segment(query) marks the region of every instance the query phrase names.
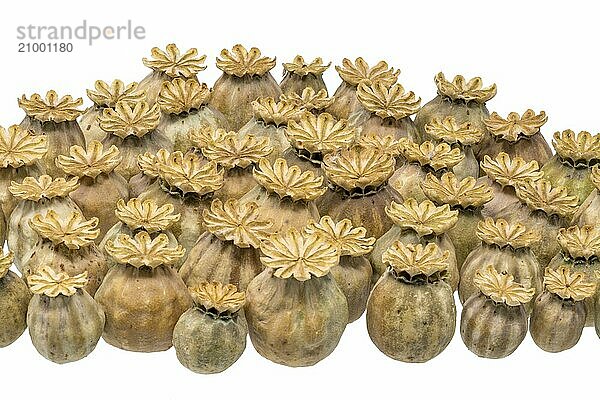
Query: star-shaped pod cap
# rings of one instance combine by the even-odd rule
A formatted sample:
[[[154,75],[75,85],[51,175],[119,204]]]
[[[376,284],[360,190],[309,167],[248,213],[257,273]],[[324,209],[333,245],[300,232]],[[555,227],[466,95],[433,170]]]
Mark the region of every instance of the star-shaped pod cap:
[[[548,267],[546,268],[544,278],[544,286],[547,291],[558,296],[564,300],[582,301],[593,296],[596,291],[596,284],[587,280],[584,273],[580,272],[573,272],[568,268],[564,266],[554,270]]]
[[[493,198],[493,194],[491,188],[484,184],[478,184],[476,179],[472,177],[466,177],[460,181],[453,173],[449,172],[443,174],[441,178],[437,178],[434,174],[429,173],[421,184],[421,187],[428,198],[438,205],[447,204],[465,209],[468,208],[478,208],[482,206]]]
[[[105,108],[98,119],[100,128],[106,132],[117,136],[123,139],[129,136],[135,136],[139,138],[153,131],[159,124],[161,115],[159,106],[156,104],[151,107],[146,101],[142,101],[135,103],[131,103],[127,101],[119,101],[114,108]]]
[[[357,86],[361,83],[369,85],[377,82],[381,82],[385,85],[390,86],[396,83],[401,70],[394,70],[394,68],[390,68],[385,61],[380,61],[371,68],[363,58],[359,57],[353,62],[345,57],[342,62],[342,66],[337,66],[335,67],[341,79],[348,84],[353,86]]]
[[[540,239],[539,233],[535,231],[527,229],[523,224],[516,222],[508,222],[502,218],[495,220],[490,218],[486,218],[478,223],[476,234],[480,240],[490,245],[496,245],[500,247],[510,247],[514,249],[525,248],[529,246]]]
[[[484,122],[489,132],[494,136],[510,142],[514,143],[523,138],[530,137],[540,132],[540,128],[547,122],[547,116],[543,110],[537,115],[533,110],[528,109],[521,115],[515,112],[510,112],[506,118],[501,117],[497,112],[493,112]]]
[[[378,81],[369,85],[362,83],[358,84],[357,97],[364,108],[373,114],[381,118],[392,118],[396,120],[400,120],[418,112],[420,108],[420,100],[412,91],[406,92],[402,85],[396,84],[389,86],[382,82]]]
[[[507,273],[500,273],[491,265],[490,265],[479,270],[475,275],[473,282],[480,291],[484,295],[497,303],[503,303],[509,306],[520,306],[531,301],[535,293],[535,288],[526,288],[522,285],[514,281],[514,277]]]
[[[211,193],[221,188],[224,182],[224,170],[218,167],[216,163],[212,162],[205,163],[199,156],[191,152],[184,154],[179,151],[171,153],[161,148],[156,156],[156,165],[160,177],[168,186],[185,194],[190,193],[194,193],[201,196]]]
[[[19,107],[23,109],[28,116],[42,122],[48,122],[50,121],[58,123],[68,121],[74,121],[84,112],[79,107],[84,103],[82,98],[73,99],[70,95],[59,97],[55,90],[51,90],[46,93],[45,98],[36,93],[31,95],[28,100],[24,94],[18,101]]]
[[[322,58],[318,57],[314,59],[310,62],[306,62],[302,55],[297,55],[291,62],[287,63],[283,63],[283,67],[285,71],[290,72],[296,75],[305,76],[310,74],[315,75],[321,75],[330,67],[331,63],[324,64]]]
[[[140,229],[152,233],[166,231],[174,223],[180,220],[180,213],[174,213],[174,206],[171,204],[158,205],[154,200],[150,199],[142,200],[138,198],[132,198],[126,202],[122,199],[117,200],[115,213],[121,222],[125,224],[133,231]]]
[[[96,178],[99,174],[107,174],[111,172],[121,163],[122,159],[119,149],[114,144],[108,148],[106,150],[100,141],[95,140],[88,143],[85,149],[83,147],[76,145],[70,147],[69,156],[59,155],[56,161],[56,165],[62,169],[66,174],[71,176]]]
[[[78,290],[84,288],[88,282],[88,275],[87,271],[77,275],[71,276],[63,272],[55,272],[49,265],[41,268],[38,272],[28,276],[27,280],[30,290],[33,294],[42,295],[53,298],[60,295],[69,297],[77,293]]]
[[[481,142],[484,135],[484,132],[471,124],[470,122],[458,123],[454,117],[449,116],[442,119],[440,118],[433,118],[430,122],[425,125],[425,131],[436,140],[451,144],[458,144],[462,146],[472,146]]]
[[[205,63],[206,55],[198,56],[198,52],[196,48],[191,48],[182,54],[176,45],[172,43],[166,46],[166,50],[164,51],[157,47],[152,48],[151,53],[151,59],[143,58],[143,64],[155,71],[164,73],[171,78],[175,78],[179,77],[186,78],[193,78],[197,73],[206,69]]]
[[[449,144],[445,143],[434,144],[433,142],[427,141],[420,143],[416,143],[409,139],[402,137],[399,141],[399,146],[401,153],[408,162],[420,165],[422,167],[429,167],[435,171],[451,169],[462,161],[465,157],[459,148],[452,148]]]
[[[238,290],[236,286],[232,284],[223,284],[219,282],[204,282],[190,289],[190,293],[196,307],[197,307],[210,314],[220,317],[231,317],[243,307],[245,303],[245,293]]]
[[[286,133],[291,145],[297,149],[305,150],[310,153],[324,155],[349,146],[354,143],[356,136],[356,132],[354,128],[349,125],[346,119],[337,120],[330,114],[326,113],[322,113],[317,116],[311,113],[304,113],[298,121],[290,121]]]
[[[461,75],[456,75],[452,81],[448,81],[442,72],[439,72],[435,77],[435,81],[438,90],[438,94],[449,98],[452,100],[461,100],[467,102],[472,101],[483,104],[488,101],[496,95],[497,89],[495,83],[488,87],[483,87],[482,78],[477,77],[467,80]]]
[[[548,215],[556,215],[565,218],[569,218],[577,211],[578,203],[577,196],[570,195],[566,187],[561,186],[555,187],[547,180],[542,178],[537,180],[528,179],[516,186],[516,193],[519,199],[527,205],[532,210],[540,210],[544,212]]]
[[[375,241],[375,237],[368,237],[366,228],[362,227],[354,227],[349,219],[343,219],[337,223],[329,216],[324,216],[317,222],[312,221],[305,227],[304,232],[307,234],[318,234],[338,248],[340,256],[351,256],[355,257],[365,255],[372,251]]]
[[[114,108],[119,101],[137,102],[145,99],[145,92],[142,90],[138,90],[138,82],[133,82],[127,85],[122,81],[118,79],[114,79],[110,84],[101,80],[97,80],[94,85],[95,89],[96,90],[88,89],[86,91],[88,98],[94,102],[94,104],[100,107],[107,107]]]
[[[91,245],[99,234],[99,229],[97,229],[98,222],[98,218],[94,217],[87,221],[80,212],[75,211],[66,216],[62,216],[52,210],[48,210],[45,214],[37,214],[33,216],[29,223],[32,228],[43,238],[49,240],[56,245],[62,244],[69,249],[74,250]]]
[[[299,119],[300,117],[305,111],[293,102],[285,100],[276,101],[270,97],[261,97],[251,103],[255,120],[264,122],[266,124],[272,124],[278,126],[285,126],[291,121]]]
[[[216,64],[218,68],[226,74],[238,77],[259,75],[263,75],[269,72],[276,64],[276,58],[262,57],[261,52],[258,48],[254,47],[248,50],[240,44],[236,44],[231,51],[223,49],[220,54],[220,58],[217,58]]]
[[[522,158],[517,156],[512,158],[506,153],[500,152],[494,159],[486,154],[480,164],[482,169],[490,179],[503,187],[509,186],[514,188],[524,183],[528,180],[537,180],[542,178],[543,174],[540,170],[537,161],[534,160],[527,162]]]
[[[68,180],[61,178],[54,179],[48,175],[43,175],[38,178],[27,177],[20,183],[12,181],[9,187],[9,190],[12,195],[22,200],[39,201],[42,199],[51,199],[57,197],[65,197],[75,190],[79,187],[78,178],[74,177]]]
[[[116,239],[107,241],[105,248],[108,254],[119,264],[132,266],[136,268],[154,268],[174,265],[185,253],[185,249],[180,245],[171,246],[169,238],[166,234],[161,233],[153,239],[148,232],[140,231],[133,237],[123,234],[119,234]]]
[[[589,259],[593,257],[600,257],[600,227],[596,225],[585,225],[581,227],[577,226],[573,226],[566,228],[561,228],[557,236],[557,239],[564,253],[570,257],[576,259]]]
[[[199,109],[208,103],[211,93],[211,91],[205,83],[199,83],[194,79],[189,79],[185,80],[180,78],[176,78],[171,81],[164,82],[159,94],[157,101],[163,112],[176,115],[196,109]]]
[[[14,258],[14,254],[10,251],[6,252],[8,253],[1,253],[0,256],[0,279],[1,279],[6,276],[9,270],[13,263]]]
[[[286,94],[282,94],[279,100],[294,104],[297,107],[309,111],[321,111],[327,108],[333,103],[334,99],[333,97],[328,97],[327,91],[323,89],[316,91],[311,87],[307,87],[303,89],[301,94],[293,92]]]
[[[266,190],[271,193],[276,193],[280,198],[284,198],[288,197],[294,201],[310,201],[316,199],[324,194],[327,188],[323,186],[323,177],[318,177],[311,171],[302,171],[299,167],[294,165],[288,167],[287,162],[283,159],[279,158],[271,165],[267,159],[261,159],[253,171],[253,175],[257,182]]]
[[[256,164],[262,159],[272,153],[273,148],[268,137],[259,137],[251,135],[245,135],[240,138],[233,132],[224,132],[208,139],[205,146],[201,148],[202,153],[207,159],[216,163],[227,169],[239,168],[243,169]]]
[[[432,235],[442,235],[456,225],[458,218],[458,210],[451,210],[449,205],[445,204],[439,207],[429,200],[419,203],[413,198],[408,198],[401,204],[392,201],[385,209],[386,214],[393,222],[397,226],[403,229],[408,229],[414,231],[421,237]]]
[[[16,168],[32,164],[41,159],[47,153],[47,136],[43,135],[34,135],[32,131],[24,129],[17,125],[13,125],[6,129],[0,126],[0,168],[5,168],[9,167]]]
[[[445,278],[449,267],[449,250],[442,252],[438,246],[434,243],[428,243],[425,247],[421,244],[406,244],[400,241],[396,241],[393,245],[384,252],[382,256],[382,261],[388,265],[393,275],[399,279],[410,282],[435,282]]]
[[[569,161],[573,166],[590,165],[600,161],[600,134],[593,135],[586,131],[582,131],[577,134],[571,130],[566,130],[562,132],[555,132],[552,143],[559,157],[563,160]]]

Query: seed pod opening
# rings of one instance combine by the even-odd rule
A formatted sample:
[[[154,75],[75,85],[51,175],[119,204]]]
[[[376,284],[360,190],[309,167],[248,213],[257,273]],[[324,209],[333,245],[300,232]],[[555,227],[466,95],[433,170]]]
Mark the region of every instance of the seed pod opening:
[[[330,67],[331,63],[324,64],[321,57],[317,57],[310,62],[306,62],[303,56],[297,55],[291,62],[283,63],[284,74],[280,86],[284,95],[296,94],[301,95],[305,89],[309,88],[316,92],[323,90],[327,96],[327,89],[322,76],[325,71]]]
[[[18,339],[25,330],[27,326],[27,309],[31,295],[27,286],[24,280],[16,274],[10,270],[14,257],[13,252],[9,252],[0,254],[0,348],[6,347]]]

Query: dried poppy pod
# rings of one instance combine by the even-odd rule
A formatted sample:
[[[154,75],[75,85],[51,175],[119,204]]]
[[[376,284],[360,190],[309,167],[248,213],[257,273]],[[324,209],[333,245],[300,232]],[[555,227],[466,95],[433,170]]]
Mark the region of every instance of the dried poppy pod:
[[[480,291],[473,280],[482,265],[492,265],[500,273],[505,273],[513,276],[514,280],[526,288],[534,288],[536,295],[540,294],[543,288],[542,279],[542,269],[530,248],[531,244],[540,240],[540,235],[536,231],[530,230],[523,224],[516,222],[510,223],[503,219],[486,218],[478,223],[476,235],[482,242],[467,257],[460,269],[459,297],[462,303]],[[529,311],[532,306],[527,303],[525,308]]]
[[[179,272],[186,285],[191,288],[198,286],[201,282],[213,281],[225,284],[233,284],[242,290],[246,289],[251,280],[263,270],[259,250],[261,241],[267,239],[273,232],[273,221],[264,219],[259,213],[258,204],[251,202],[242,202],[232,199],[228,200],[224,203],[218,199],[214,199],[209,209],[203,211],[204,225],[207,231],[203,233],[189,253]]]
[[[494,159],[486,154],[481,162],[481,169],[487,175],[479,179],[491,187],[493,194],[493,198],[483,206],[482,213],[483,217],[490,217],[495,218],[511,209],[519,206],[520,201],[516,193],[515,188],[529,180],[537,180],[543,177],[543,173],[539,169],[538,163],[534,160],[527,162],[522,158],[518,156],[512,157],[505,153],[501,152]]]
[[[157,101],[162,113],[160,123],[156,129],[162,133],[172,144],[174,150],[185,152],[189,150],[194,144],[189,135],[190,130],[226,128],[228,124],[224,116],[212,106],[208,104],[212,92],[205,83],[199,83],[194,79],[186,79],[176,78],[171,81],[164,82]]]
[[[447,80],[441,71],[434,77],[438,95],[428,103],[421,107],[415,118],[415,122],[419,134],[423,135],[423,140],[429,139],[425,126],[435,120],[443,121],[448,117],[453,117],[456,123],[460,126],[465,123],[469,123],[471,128],[483,133],[484,139],[472,146],[476,157],[480,159],[479,152],[481,148],[485,148],[490,140],[484,120],[490,115],[485,103],[496,95],[497,89],[495,84],[484,88],[480,77],[476,77],[467,81],[462,75],[456,75],[452,81]]]
[[[97,217],[86,220],[80,212],[75,211],[68,215],[60,215],[49,209],[45,214],[38,213],[31,219],[29,224],[41,238],[34,248],[24,257],[22,271],[25,279],[41,270],[44,266],[48,266],[57,272],[64,272],[70,275],[75,275],[87,271],[89,278],[85,290],[93,296],[103,280],[109,268],[106,258],[93,241],[98,237],[99,231],[96,227],[98,223]]]
[[[495,359],[506,357],[513,353],[522,342],[526,336],[528,328],[528,317],[524,305],[530,302],[535,292],[534,288],[526,288],[515,282],[510,274],[500,273],[491,265],[480,269],[474,278],[474,282],[480,292],[472,295],[464,304],[461,316],[460,331],[463,341],[469,350],[480,357]]]
[[[43,213],[52,210],[61,216],[69,216],[73,211],[81,212],[80,208],[68,195],[80,186],[76,177],[68,180],[61,178],[52,179],[49,175],[43,175],[38,178],[26,177],[21,183],[11,182],[9,192],[19,200],[8,220],[7,240],[9,248],[15,255],[14,262],[19,271],[23,272],[23,260],[37,244],[39,236],[29,223],[34,214]]]
[[[294,104],[297,107],[303,109],[316,115],[323,113],[333,103],[334,99],[333,97],[328,97],[327,89],[321,89],[316,91],[311,87],[307,87],[302,90],[300,94],[294,93],[282,94],[278,100]]]
[[[546,268],[544,279],[544,291],[535,299],[530,321],[530,333],[535,343],[543,350],[554,353],[569,349],[576,345],[580,338],[587,319],[586,307],[583,301],[593,296],[596,291],[596,284],[585,280],[585,274],[578,272],[571,272],[570,268],[560,267],[556,270]]]
[[[288,166],[285,160],[277,159],[272,165],[265,159],[261,159],[252,173],[258,184],[240,199],[240,203],[251,202],[258,204],[260,217],[266,220],[270,220],[274,222],[273,231],[278,232],[294,227],[299,230],[305,226],[309,219],[318,220],[320,216],[314,201],[324,194],[327,189],[323,185],[324,177],[318,177],[309,171],[303,171],[297,166]]]
[[[396,139],[391,135],[384,136],[384,137],[368,133],[360,136],[355,144],[365,148],[371,149],[377,152],[386,153],[394,158],[398,158],[402,153],[402,145],[407,139]],[[401,166],[404,161],[396,159],[396,166]]]
[[[180,244],[189,252],[204,229],[202,225],[202,213],[204,209],[209,207],[214,193],[223,186],[224,169],[218,167],[216,163],[212,162],[205,163],[199,156],[194,153],[184,154],[180,152],[170,153],[161,149],[156,156],[155,162],[159,177],[148,189],[139,196],[140,200],[153,200],[158,204],[172,204],[176,213],[180,214],[181,218],[173,223],[170,229]]]
[[[319,204],[319,210],[322,215],[329,215],[335,220],[350,219],[355,226],[362,226],[366,228],[369,235],[378,238],[391,228],[392,224],[385,215],[384,207],[394,201],[401,201],[401,196],[387,183],[394,171],[396,160],[388,153],[378,151],[372,147],[363,147],[359,145],[341,151],[337,153],[332,153],[325,156],[322,167],[329,182],[329,189]]]
[[[310,170],[318,176],[322,176],[321,164],[325,155],[329,154],[348,147],[354,143],[356,139],[356,130],[349,125],[346,119],[337,120],[330,114],[326,113],[322,113],[317,116],[311,113],[304,113],[298,121],[291,120],[286,131],[287,137],[291,146],[283,152],[281,157],[285,159],[289,165],[297,165],[304,170]]]
[[[229,123],[229,129],[238,131],[252,118],[253,114],[251,103],[259,98],[270,97],[276,100],[282,93],[281,89],[269,71],[276,65],[276,58],[262,57],[259,48],[253,47],[248,51],[240,44],[236,44],[231,51],[223,49],[216,61],[216,65],[223,73],[219,79],[214,83],[210,104],[223,113]]]
[[[354,322],[364,313],[371,288],[371,283],[373,275],[373,269],[366,255],[372,251],[376,238],[368,237],[365,227],[354,227],[349,219],[344,219],[336,223],[330,216],[323,216],[319,222],[311,221],[304,229],[304,233],[321,235],[324,240],[328,241],[337,248],[340,256],[339,264],[331,268],[330,272],[347,299],[349,312],[348,323]]]
[[[273,150],[268,137],[256,137],[252,135],[246,135],[241,138],[237,137],[234,131],[226,133],[222,130],[223,132],[213,139],[209,140],[201,150],[203,155],[210,161],[212,161],[224,168],[224,186],[215,192],[215,196],[223,200],[240,198],[257,185],[252,172],[261,159],[269,156]]]
[[[390,266],[377,282],[373,289],[368,301],[366,319],[369,336],[378,349],[388,356],[398,361],[417,363],[429,361],[441,353],[451,341],[456,327],[456,309],[452,289],[446,281],[448,252],[443,252],[433,243],[422,245],[405,244],[397,241],[382,256],[383,262]]]
[[[582,204],[578,208],[573,217],[573,223],[580,226],[597,224],[600,219],[600,165],[595,165],[591,168],[590,175],[590,179],[594,186],[594,188]]]
[[[114,109],[116,105],[119,101],[126,101],[130,103],[135,103],[146,99],[146,94],[143,90],[139,90],[137,81],[126,85],[120,79],[116,79],[109,83],[101,80],[97,80],[94,85],[96,90],[86,89],[87,96],[94,104],[86,109],[79,119],[79,123],[82,129],[87,144],[94,140],[102,141],[106,137],[107,133],[99,126],[99,117],[102,116],[104,109],[109,108]]]
[[[424,128],[427,135],[435,141],[450,144],[453,149],[458,148],[464,155],[463,160],[453,167],[452,171],[461,179],[470,176],[477,178],[479,177],[479,163],[473,151],[473,146],[479,144],[483,138],[484,132],[474,126],[469,122],[457,123],[455,117],[448,116],[442,119],[434,117],[430,122],[426,123]]]
[[[388,87],[396,83],[400,70],[395,70],[389,67],[385,61],[380,61],[371,68],[363,58],[359,57],[353,62],[347,58],[343,58],[342,65],[334,67],[343,81],[334,93],[334,102],[326,111],[339,119],[348,119],[353,113],[361,108],[360,102],[357,97],[357,86],[362,83],[369,85],[380,82]]]
[[[95,348],[102,334],[105,323],[105,316],[101,307],[87,291],[83,289],[87,284],[87,271],[73,276],[63,272],[56,272],[50,266],[46,266],[35,274],[28,277],[27,281],[33,296],[28,306],[27,321],[32,342],[37,351],[45,358],[55,363],[62,364],[81,360],[90,354]]]
[[[400,139],[399,144],[400,152],[406,162],[396,169],[395,173],[390,179],[390,185],[404,198],[413,198],[418,201],[422,201],[428,199],[420,185],[425,179],[428,173],[432,173],[439,178],[445,173],[450,171],[464,160],[464,154],[457,148],[451,148],[449,144],[443,143],[436,144],[429,141],[425,141],[420,144],[407,139]]]
[[[324,81],[322,75],[330,66],[331,62],[325,65],[321,57],[317,57],[312,61],[307,63],[301,55],[297,55],[292,62],[287,63],[283,63],[284,75],[280,84],[283,94],[287,95],[294,93],[298,95],[302,94],[304,89],[310,88],[317,92],[324,89],[327,95],[327,89]]]
[[[148,232],[140,231],[133,237],[121,234],[113,241],[107,241],[105,249],[119,265],[110,269],[95,297],[106,313],[106,324],[103,337],[106,342],[116,347],[129,351],[146,352],[164,351],[171,347],[173,330],[180,316],[191,307],[192,301],[186,286],[172,267],[186,252],[181,245],[171,244],[167,235],[161,234],[152,239]]]
[[[138,90],[144,90],[146,94],[146,99],[150,105],[154,105],[165,82],[170,82],[177,78],[186,79],[193,79],[197,80],[197,74],[207,68],[204,64],[206,59],[205,55],[199,56],[197,48],[191,48],[182,54],[176,45],[172,43],[167,45],[165,51],[155,47],[151,49],[151,59],[145,58],[142,59],[143,64],[153,70],[139,83]]]
[[[13,125],[6,129],[0,126],[0,206],[5,217],[8,218],[19,200],[9,192],[9,187],[12,181],[20,182],[26,177],[39,177],[43,172],[43,167],[41,160],[47,150],[47,136],[34,135],[32,131],[24,129],[17,125]]]
[[[23,129],[30,130],[36,135],[43,135],[47,137],[47,150],[41,159],[44,172],[54,177],[64,177],[63,171],[54,164],[58,155],[68,155],[70,147],[74,145],[85,146],[85,140],[84,135],[77,121],[82,112],[79,108],[83,103],[83,98],[73,99],[69,94],[61,97],[53,90],[49,90],[44,99],[39,93],[32,94],[28,100],[24,94],[18,101],[19,107],[25,111],[26,116],[20,125]]]
[[[181,316],[174,328],[173,341],[177,357],[181,364],[195,373],[209,374],[222,372],[234,364],[244,352],[248,330],[242,309],[245,302],[245,292],[239,292],[235,285],[230,284],[224,285],[218,282],[204,282],[190,290],[194,305]]]
[[[128,191],[131,198],[137,197],[151,186],[159,178],[158,170],[156,166],[156,155],[149,152],[137,156],[137,163],[139,172],[130,178],[128,182]]]
[[[158,105],[151,106],[145,101],[131,103],[120,101],[114,109],[107,108],[99,118],[100,127],[108,133],[101,143],[107,148],[114,145],[119,148],[122,159],[121,163],[114,170],[128,180],[139,172],[137,156],[147,152],[155,153],[160,149],[173,149],[173,143],[161,132],[157,130],[160,121],[161,115]]]
[[[369,256],[374,270],[374,283],[385,273],[388,266],[382,259],[383,254],[397,241],[407,244],[420,244],[424,246],[430,243],[435,243],[441,251],[448,253],[446,279],[454,291],[457,289],[459,280],[459,268],[457,264],[455,248],[447,233],[451,229],[457,224],[459,211],[450,209],[448,203],[437,207],[429,199],[419,203],[415,198],[408,198],[402,203],[393,202],[385,207],[386,216],[395,224],[387,232],[376,241],[373,251]]]
[[[73,191],[69,195],[81,209],[86,217],[98,217],[99,221],[98,226],[100,230],[97,240],[98,243],[107,232],[118,220],[114,212],[117,201],[123,199],[127,200],[129,196],[128,183],[115,169],[122,161],[119,149],[113,145],[107,149],[98,141],[93,141],[88,143],[87,147],[75,146],[71,147],[69,156],[59,155],[55,163],[70,177],[74,176],[78,178],[79,187]]]
[[[447,232],[455,248],[458,267],[462,266],[467,256],[478,244],[474,239],[478,224],[483,218],[481,212],[483,206],[492,199],[492,192],[489,186],[483,183],[477,183],[476,178],[470,177],[459,180],[453,173],[447,172],[439,178],[429,173],[421,184],[422,189],[427,197],[438,206],[449,205],[451,209],[458,211],[458,220],[454,227]]]
[[[545,163],[541,169],[544,174],[544,178],[548,180],[555,186],[564,186],[573,195],[578,196],[578,203],[582,204],[587,197],[595,188],[590,176],[592,166],[596,164],[600,161],[600,134],[592,135],[586,131],[582,131],[577,134],[570,130],[555,133],[552,143],[557,153]]]
[[[348,319],[348,306],[346,298],[329,271],[339,263],[339,254],[337,248],[317,234],[302,234],[292,227],[289,231],[275,235],[261,244],[261,250],[264,256],[260,258],[265,268],[249,285],[246,292],[247,301],[245,310],[251,341],[260,355],[274,362],[288,366],[297,367],[314,365],[332,353],[344,332]]]
[[[494,112],[487,118],[484,121],[492,140],[487,141],[485,146],[482,146],[479,156],[481,160],[486,155],[493,158],[502,152],[508,154],[511,158],[516,157],[522,157],[526,162],[535,161],[540,165],[545,164],[548,159],[552,157],[552,151],[541,132],[541,128],[547,121],[546,113],[542,111],[537,115],[533,110],[528,109],[521,115],[515,112],[510,112],[506,118],[501,117],[498,113]]]
[[[27,309],[31,295],[27,286],[23,279],[10,270],[13,260],[13,256],[12,252],[0,254],[0,349],[11,344],[19,338],[26,328],[27,324]]]

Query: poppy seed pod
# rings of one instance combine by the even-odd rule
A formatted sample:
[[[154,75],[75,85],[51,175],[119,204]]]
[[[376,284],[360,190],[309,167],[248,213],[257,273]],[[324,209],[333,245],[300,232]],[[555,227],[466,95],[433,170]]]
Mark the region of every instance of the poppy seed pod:
[[[283,63],[284,75],[280,85],[282,91],[285,96],[293,93],[301,95],[306,88],[310,88],[317,92],[324,90],[327,95],[327,89],[322,76],[325,71],[330,67],[331,63],[323,64],[322,58],[318,57],[307,64],[301,55],[297,55],[292,62],[287,63]]]
[[[376,83],[381,83],[387,86],[390,86],[396,83],[401,70],[395,70],[389,67],[385,61],[380,61],[371,68],[363,58],[359,57],[353,62],[347,58],[343,58],[342,65],[334,67],[343,81],[335,91],[333,104],[325,110],[338,119],[348,119],[353,113],[361,108],[360,102],[357,97],[357,88],[360,83],[370,85]]]
[[[27,309],[31,295],[27,286],[24,280],[16,274],[10,270],[13,260],[13,256],[12,252],[0,254],[0,348],[6,347],[18,339],[27,327]]]
[[[530,321],[530,332],[533,340],[543,350],[554,353],[569,349],[576,345],[580,338],[587,319],[587,312],[584,300],[594,295],[596,290],[595,284],[586,280],[582,272],[572,273],[569,268],[560,267],[554,271],[547,267],[544,278],[544,284],[545,290],[535,299]]]
[[[371,288],[371,283],[373,272],[371,264],[365,256],[373,249],[375,238],[368,237],[364,227],[353,227],[351,221],[347,219],[336,222],[329,216],[323,216],[319,222],[312,221],[305,227],[304,233],[321,235],[324,240],[328,241],[337,248],[340,256],[339,264],[331,268],[330,272],[347,299],[349,315],[348,323],[355,321],[364,313]]]
[[[447,261],[449,252],[443,252],[432,242],[424,247],[420,244],[415,245],[407,244],[397,241],[382,256],[383,262],[390,266],[375,284],[368,301],[366,319],[369,336],[378,349],[391,358],[405,362],[426,362],[440,354],[452,340],[456,326],[456,310],[452,289],[445,280],[448,265]]]
[[[31,95],[28,100],[24,94],[18,101],[19,107],[25,111],[26,116],[20,124],[21,128],[32,131],[36,135],[42,135],[47,137],[47,150],[41,158],[44,173],[54,177],[64,177],[63,171],[55,165],[55,160],[58,155],[68,155],[70,147],[74,145],[85,146],[85,139],[83,133],[77,121],[82,112],[79,108],[83,103],[82,98],[73,99],[69,94],[60,98],[54,90],[49,90],[44,98],[36,93]]]
[[[282,93],[281,89],[269,71],[276,65],[276,58],[262,57],[259,48],[253,47],[248,51],[241,44],[236,44],[231,51],[223,49],[216,61],[216,65],[223,73],[219,79],[214,83],[210,104],[220,111],[225,117],[228,122],[229,129],[236,131],[240,130],[253,116],[253,112],[251,103],[259,98],[270,97],[277,100]]]
[[[224,284],[232,284],[244,291],[251,280],[263,270],[259,250],[261,241],[267,239],[273,232],[273,222],[262,218],[259,212],[258,205],[252,202],[242,202],[232,199],[228,200],[224,203],[218,199],[214,199],[209,209],[203,211],[204,226],[208,230],[203,233],[189,253],[179,272],[180,275],[188,287],[196,287],[203,282],[220,282]]]
[[[580,226],[597,224],[600,219],[600,170],[599,165],[595,165],[591,168],[590,175],[590,179],[594,186],[594,188],[583,203],[578,208],[573,218],[574,223]]]
[[[175,326],[173,336],[173,342],[177,357],[181,364],[195,373],[207,374],[223,372],[237,361],[245,349],[248,330],[242,309],[245,302],[245,292],[239,292],[235,286],[230,284],[226,285],[215,282],[205,282],[190,290],[194,305],[182,315]]]
[[[245,311],[251,340],[258,353],[271,361],[288,366],[297,367],[314,365],[332,353],[344,332],[348,319],[348,306],[346,298],[333,277],[328,272],[339,263],[338,249],[316,234],[302,234],[293,227],[289,231],[275,235],[261,244],[262,257],[261,261],[266,269],[247,285]]]
[[[397,158],[402,154],[402,145],[407,139],[401,139],[399,140],[390,135],[384,137],[371,134],[366,134],[359,137],[356,143],[358,145],[365,148],[371,149],[377,152],[385,153],[396,159],[396,167],[403,165],[403,161]]]
[[[28,306],[27,319],[30,337],[37,351],[48,360],[60,364],[77,361],[89,355],[95,348],[102,334],[105,323],[105,316],[103,310],[88,292],[83,289],[87,284],[87,271],[71,276],[67,273],[54,271],[51,267],[45,266],[35,274],[28,277],[28,283],[33,296]]]
[[[333,103],[334,99],[333,97],[328,97],[326,89],[315,90],[311,87],[307,87],[302,90],[300,94],[294,93],[282,94],[279,100],[293,104],[297,107],[313,114],[318,115],[322,113]]]
[[[95,295],[96,300],[104,308],[106,315],[106,324],[103,335],[104,340],[111,345],[128,351],[147,352],[163,351],[172,347],[173,329],[180,316],[191,307],[192,301],[186,286],[172,267],[186,252],[181,245],[171,244],[167,235],[161,234],[152,239],[149,233],[142,231],[131,237],[120,233],[114,241],[107,241],[105,249],[119,265],[110,269],[105,279]]]
[[[137,156],[137,163],[139,172],[130,178],[128,182],[128,190],[130,198],[135,198],[148,189],[157,180],[159,175],[156,163],[156,155],[148,152]]]
[[[528,328],[528,318],[524,305],[530,302],[535,292],[534,288],[527,289],[515,282],[511,275],[504,273],[498,273],[494,266],[490,265],[477,272],[474,278],[474,282],[480,292],[472,295],[464,304],[461,316],[460,333],[467,348],[479,357],[495,359],[506,357],[513,353],[522,342],[526,336]]]

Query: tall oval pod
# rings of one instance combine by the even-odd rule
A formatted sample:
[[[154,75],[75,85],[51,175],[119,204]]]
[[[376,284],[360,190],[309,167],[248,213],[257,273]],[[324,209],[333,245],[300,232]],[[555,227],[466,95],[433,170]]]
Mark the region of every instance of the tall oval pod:
[[[591,168],[590,177],[590,181],[594,184],[594,188],[583,203],[579,207],[573,218],[573,223],[580,226],[597,224],[600,219],[600,165],[595,165]]]
[[[448,266],[448,251],[442,253],[437,245],[430,242],[427,246],[407,244],[397,241],[383,254],[382,259],[389,267],[374,286],[368,301],[366,318],[369,335],[378,349],[391,358],[406,362],[426,362],[440,354],[452,340],[456,326],[456,310],[452,289],[445,280]]]
[[[260,258],[266,269],[249,284],[246,292],[247,300],[245,311],[251,340],[258,353],[271,361],[288,366],[297,367],[314,365],[332,353],[339,341],[348,321],[348,306],[346,298],[329,271],[339,263],[338,250],[319,235],[303,234],[293,228],[286,232],[274,235],[260,246],[264,256]]]
[[[331,63],[324,64],[322,58],[318,57],[307,63],[301,55],[297,55],[291,62],[283,63],[284,75],[282,80],[280,86],[284,95],[296,94],[301,95],[306,88],[311,88],[315,93],[323,89],[327,95],[327,89],[322,74],[330,67]]]
[[[514,352],[524,339],[527,333],[528,317],[524,305],[530,302],[536,292],[534,288],[526,288],[515,282],[510,274],[500,273],[491,265],[480,269],[474,278],[474,282],[480,292],[472,295],[463,305],[460,327],[461,336],[467,348],[479,357],[496,359],[508,356]]]
[[[102,334],[105,322],[105,316],[103,310],[88,292],[83,289],[87,284],[87,272],[72,276],[63,272],[57,272],[47,266],[27,278],[33,296],[28,307],[27,319],[30,336],[35,347],[42,356],[51,361],[60,364],[77,361],[89,355],[95,348]]]
[[[14,257],[12,252],[0,254],[0,348],[6,347],[18,339],[27,327],[27,310],[31,294],[24,280],[15,273],[10,270]]]

